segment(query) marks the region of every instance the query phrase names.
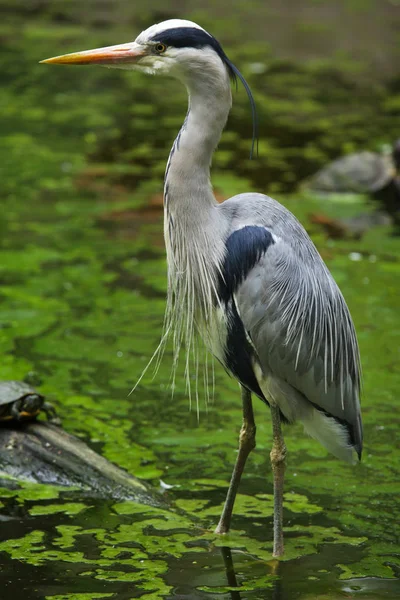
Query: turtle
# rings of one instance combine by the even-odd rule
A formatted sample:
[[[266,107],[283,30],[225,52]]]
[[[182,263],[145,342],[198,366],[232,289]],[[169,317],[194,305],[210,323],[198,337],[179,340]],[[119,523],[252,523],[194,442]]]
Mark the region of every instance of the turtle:
[[[52,404],[46,402],[44,396],[39,393],[32,387],[23,381],[4,381],[0,382],[0,421],[12,421],[10,420],[24,421],[33,420],[41,411],[45,412],[48,421],[59,426],[61,423]]]
[[[346,155],[331,162],[304,182],[304,187],[311,191],[327,193],[360,193],[367,194],[379,202],[390,216],[395,225],[400,226],[400,138],[394,144],[391,152],[379,153],[367,151]]]

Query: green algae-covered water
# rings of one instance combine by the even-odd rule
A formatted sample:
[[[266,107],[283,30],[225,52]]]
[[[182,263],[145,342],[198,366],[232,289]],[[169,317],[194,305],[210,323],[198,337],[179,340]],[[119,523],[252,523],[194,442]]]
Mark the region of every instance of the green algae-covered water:
[[[4,120],[0,151],[3,193],[0,220],[0,379],[30,379],[57,407],[66,430],[86,440],[96,450],[126,470],[158,486],[161,479],[172,510],[141,506],[131,502],[104,501],[76,490],[0,478],[0,578],[3,598],[63,600],[116,599],[213,599],[330,600],[344,598],[380,600],[400,598],[399,369],[400,327],[399,309],[400,239],[392,236],[390,228],[374,228],[360,240],[327,241],[309,222],[308,214],[322,212],[336,217],[354,215],[364,207],[358,198],[346,203],[294,196],[279,198],[304,222],[345,295],[355,321],[361,349],[364,378],[362,405],[365,428],[365,448],[362,463],[355,468],[339,462],[295,426],[285,429],[288,456],[285,503],[286,555],[279,563],[272,561],[272,482],[269,463],[271,432],[268,408],[256,402],[257,448],[249,460],[236,505],[231,534],[221,538],[214,535],[235,457],[241,415],[239,386],[216,366],[214,399],[206,405],[200,384],[200,412],[190,411],[182,372],[178,375],[173,396],[170,389],[171,356],[168,351],[154,380],[150,369],[133,394],[129,394],[158,344],[162,328],[166,278],[161,212],[155,199],[148,209],[148,198],[161,188],[162,168],[158,165],[144,186],[137,185],[134,159],[129,174],[107,156],[107,166],[87,164],[92,152],[98,159],[99,137],[118,135],[108,117],[115,87],[132,85],[124,74],[88,75],[84,70],[52,69],[32,63],[54,53],[69,39],[83,41],[74,27],[40,29],[37,23],[16,40],[6,24],[1,25],[9,50],[2,62]],[[218,190],[224,196],[252,188],[253,184],[220,169],[213,180]],[[143,95],[140,118],[134,113],[135,127],[160,115],[146,113]],[[146,131],[133,140],[147,160]]]
[[[161,216],[157,212],[152,223],[139,211],[127,211],[122,222],[95,196],[82,196],[74,190],[39,194],[28,202],[14,197],[4,204],[1,252],[1,379],[22,378],[30,374],[42,382],[40,389],[57,404],[65,429],[84,438],[110,460],[143,478],[173,486],[167,494],[183,512],[148,508],[131,503],[106,502],[50,486],[2,481],[0,492],[2,578],[8,597],[51,598],[310,598],[397,598],[399,594],[399,489],[397,393],[399,376],[396,365],[399,340],[397,301],[398,241],[383,230],[368,234],[362,242],[318,244],[348,299],[359,334],[364,370],[363,409],[366,441],[363,462],[356,468],[340,463],[295,427],[287,428],[288,463],[285,502],[286,557],[278,567],[271,562],[272,484],[269,465],[271,437],[268,409],[257,403],[258,447],[250,459],[236,506],[232,533],[221,538],[212,533],[221,509],[234,458],[241,419],[240,396],[236,383],[217,369],[214,401],[206,408],[200,401],[200,421],[189,409],[181,376],[173,397],[169,389],[170,356],[166,355],[156,379],[146,378],[131,396],[127,396],[159,340],[164,305],[165,267],[162,249],[158,249],[161,236]],[[298,213],[315,208],[319,202],[310,200]],[[300,204],[287,199],[287,205],[296,211]]]

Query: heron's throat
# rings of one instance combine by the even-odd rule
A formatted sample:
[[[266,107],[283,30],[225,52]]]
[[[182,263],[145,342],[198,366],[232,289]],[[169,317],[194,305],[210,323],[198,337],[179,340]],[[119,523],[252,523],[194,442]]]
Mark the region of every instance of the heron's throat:
[[[219,141],[231,107],[231,93],[228,75],[224,67],[223,76],[217,79],[206,80],[203,86],[197,79],[195,83],[187,82],[189,102],[187,115],[180,131],[172,147],[166,169],[164,194],[167,208],[177,219],[191,217],[201,218],[205,211],[216,204],[210,181],[210,170],[212,155]]]
[[[168,328],[175,331],[175,352],[179,352],[180,343],[184,342],[187,349],[192,346],[194,329],[207,327],[216,304],[218,276],[224,255],[223,232],[225,226],[210,184],[210,166],[213,151],[218,143],[231,106],[231,95],[228,75],[214,81],[213,84],[188,86],[189,104],[187,116],[172,148],[166,170],[164,195],[165,207],[164,229],[168,263],[168,279],[167,322]]]

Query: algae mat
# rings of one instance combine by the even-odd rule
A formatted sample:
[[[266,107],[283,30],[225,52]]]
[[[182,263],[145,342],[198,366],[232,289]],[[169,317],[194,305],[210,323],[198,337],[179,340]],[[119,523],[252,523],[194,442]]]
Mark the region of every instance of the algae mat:
[[[132,395],[128,395],[157,346],[162,328],[166,278],[160,211],[139,207],[147,195],[138,187],[134,194],[121,184],[117,169],[82,175],[85,159],[105,129],[112,136],[114,131],[106,116],[121,75],[93,81],[76,90],[78,78],[63,69],[51,76],[39,66],[26,69],[26,61],[51,55],[49,33],[57,30],[30,30],[25,56],[15,52],[3,65],[5,119],[0,147],[3,194],[0,221],[0,379],[29,379],[57,406],[67,431],[82,437],[107,458],[132,473],[157,485],[160,479],[177,508],[169,511],[127,503],[104,502],[78,491],[2,479],[0,493],[2,598],[68,600],[145,598],[297,600],[352,598],[380,600],[400,597],[399,498],[399,414],[398,410],[400,326],[399,308],[400,242],[385,228],[374,229],[360,241],[326,242],[316,230],[313,237],[348,300],[359,334],[364,374],[363,410],[365,426],[364,461],[356,468],[341,464],[295,427],[287,428],[288,463],[285,503],[286,557],[278,566],[271,561],[272,483],[269,464],[271,434],[268,410],[260,403],[256,403],[257,449],[250,458],[237,503],[231,534],[219,539],[212,533],[222,505],[236,451],[241,415],[238,385],[216,366],[214,399],[205,406],[202,383],[199,388],[199,415],[189,408],[182,370],[178,375],[173,396],[170,389],[171,355],[167,352],[154,380],[150,370]],[[335,204],[317,199],[281,199],[306,223],[310,211],[347,216],[360,210],[361,203]],[[220,173],[213,182],[224,196],[251,188],[251,183]],[[159,170],[146,190],[160,189],[163,169]],[[76,26],[64,31],[64,35],[79,36]]]
[[[397,308],[397,283],[400,270],[398,241],[385,229],[371,231],[363,241],[328,243],[316,236],[317,244],[343,289],[355,318],[363,357],[364,379],[363,407],[367,442],[362,465],[352,468],[330,457],[297,426],[285,430],[289,454],[285,502],[286,556],[278,568],[271,560],[272,485],[268,460],[271,437],[268,410],[257,402],[258,446],[250,460],[237,503],[232,533],[220,539],[212,533],[220,511],[235,454],[241,415],[237,384],[216,368],[214,399],[206,406],[200,389],[200,419],[188,406],[182,375],[178,376],[173,397],[169,388],[171,360],[168,351],[154,380],[147,375],[132,395],[128,394],[157,345],[162,327],[165,290],[165,264],[161,240],[161,215],[135,211],[136,199],[130,197],[113,206],[93,195],[78,195],[71,178],[69,190],[33,194],[28,203],[15,196],[6,201],[2,217],[0,333],[2,356],[0,379],[29,377],[38,382],[41,391],[56,403],[67,430],[85,438],[102,454],[134,474],[156,483],[162,478],[177,508],[168,512],[131,503],[107,503],[72,490],[4,480],[0,492],[2,579],[7,597],[52,598],[303,598],[394,598],[399,596],[399,483],[397,391],[400,378],[396,367],[399,344],[399,318]],[[300,202],[287,199],[285,203],[304,219],[306,212],[322,206],[317,199]]]

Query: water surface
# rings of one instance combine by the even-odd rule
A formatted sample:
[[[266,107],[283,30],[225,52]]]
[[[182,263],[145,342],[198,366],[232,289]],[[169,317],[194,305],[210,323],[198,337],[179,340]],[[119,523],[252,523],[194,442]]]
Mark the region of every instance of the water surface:
[[[150,370],[132,395],[128,395],[157,346],[162,328],[166,280],[161,210],[142,206],[161,186],[162,174],[155,170],[146,189],[130,186],[102,171],[92,172],[85,162],[96,137],[109,126],[106,117],[112,88],[97,96],[91,87],[74,90],[76,79],[65,70],[56,75],[43,70],[24,71],[17,52],[12,68],[26,74],[4,92],[7,110],[0,152],[4,193],[0,223],[0,379],[36,378],[40,390],[56,404],[66,430],[85,439],[91,446],[118,465],[158,486],[160,478],[170,487],[166,493],[176,508],[166,511],[129,502],[103,501],[82,492],[25,482],[0,481],[1,569],[2,597],[18,599],[84,600],[95,598],[130,598],[303,600],[351,598],[381,600],[400,597],[399,513],[400,509],[398,411],[400,327],[398,305],[400,243],[387,227],[370,230],[362,240],[330,241],[308,223],[311,211],[346,217],[364,208],[360,200],[344,204],[316,198],[279,198],[308,226],[318,247],[344,293],[354,317],[360,343],[364,375],[363,412],[365,427],[365,448],[362,463],[355,467],[340,463],[296,426],[285,429],[288,454],[285,506],[286,556],[279,564],[272,560],[272,481],[269,463],[271,431],[268,409],[256,400],[257,448],[249,460],[237,502],[231,534],[221,538],[212,534],[221,510],[236,451],[241,418],[239,386],[216,366],[214,399],[206,406],[200,378],[200,417],[189,406],[182,369],[178,374],[173,396],[170,389],[171,356],[168,350],[155,379]],[[220,171],[214,182],[222,197],[251,188],[252,183]],[[30,30],[28,38],[40,58],[52,53],[41,37]],[[6,61],[2,77],[12,79],[11,63]]]

